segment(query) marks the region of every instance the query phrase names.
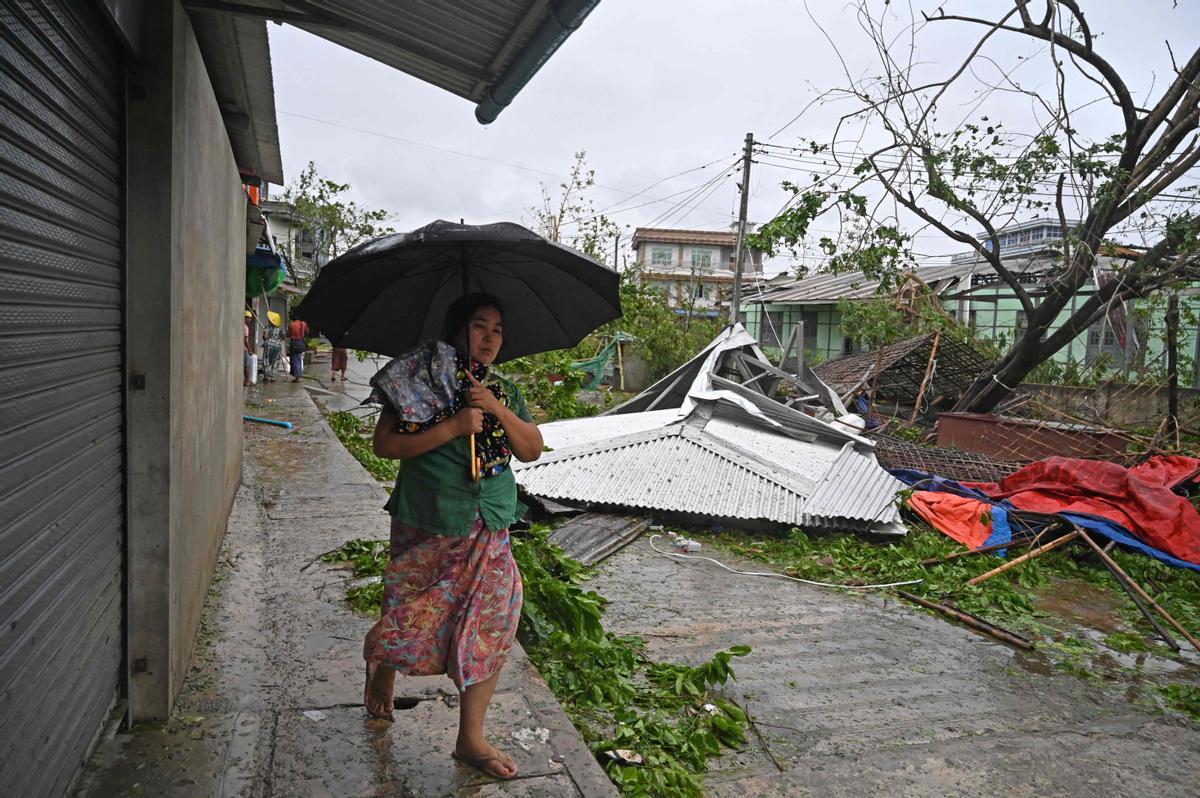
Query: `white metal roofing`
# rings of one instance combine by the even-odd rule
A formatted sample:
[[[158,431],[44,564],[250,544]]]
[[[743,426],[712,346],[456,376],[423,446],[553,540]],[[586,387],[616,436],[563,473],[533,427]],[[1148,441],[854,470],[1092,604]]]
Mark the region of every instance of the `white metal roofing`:
[[[791,283],[769,287],[760,293],[747,298],[746,302],[758,304],[818,304],[833,303],[841,299],[868,299],[875,296],[880,283],[878,279],[869,278],[860,272],[837,273],[818,273],[810,274]],[[978,264],[944,264],[917,268],[912,272],[925,283],[954,282],[976,271],[991,271],[988,267]]]
[[[642,408],[657,400],[670,400],[666,409],[624,412],[542,425],[543,438],[551,450],[534,463],[513,463],[515,477],[526,491],[540,497],[580,504],[650,510],[732,521],[763,521],[778,524],[867,531],[887,534],[904,533],[893,499],[901,484],[876,464],[870,441],[850,431],[792,409],[737,383],[712,374],[723,352],[748,346],[761,356],[753,339],[738,324],[726,330],[697,357],[640,395]]]

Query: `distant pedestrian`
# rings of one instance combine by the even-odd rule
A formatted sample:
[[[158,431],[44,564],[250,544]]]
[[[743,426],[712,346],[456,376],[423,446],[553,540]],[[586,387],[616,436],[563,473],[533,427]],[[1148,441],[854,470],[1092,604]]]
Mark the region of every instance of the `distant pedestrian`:
[[[244,387],[251,385],[251,374],[253,366],[253,356],[255,353],[251,340],[251,333],[249,320],[253,317],[251,311],[247,310],[244,313],[243,363],[243,383]]]
[[[334,347],[332,351],[331,364],[331,381],[336,381],[338,372],[341,371],[341,376],[343,383],[346,379],[346,371],[348,367],[348,349],[343,347]]]
[[[279,313],[269,310],[268,315],[269,326],[265,333],[264,346],[264,363],[263,374],[265,382],[273,382],[281,363],[284,339],[281,327],[281,317]]]
[[[515,638],[523,596],[521,580],[510,549],[508,526],[524,515],[509,462],[512,455],[523,461],[537,460],[543,448],[541,433],[532,421],[518,386],[489,372],[503,341],[500,300],[484,294],[467,294],[448,309],[441,341],[431,342],[390,362],[374,379],[372,399],[383,405],[374,435],[374,454],[404,461],[387,507],[392,517],[389,565],[385,573],[381,618],[368,633],[363,645],[367,667],[364,703],[371,717],[391,719],[395,673],[426,675],[446,673],[460,690],[460,718],[453,758],[495,778],[514,779],[518,770],[511,756],[493,747],[483,735],[484,717],[502,667]],[[478,482],[468,476],[473,435],[477,446]]]
[[[298,319],[293,319],[287,327],[288,349],[292,382],[300,382],[303,369],[303,356],[307,348],[307,340],[309,329],[307,323]]]

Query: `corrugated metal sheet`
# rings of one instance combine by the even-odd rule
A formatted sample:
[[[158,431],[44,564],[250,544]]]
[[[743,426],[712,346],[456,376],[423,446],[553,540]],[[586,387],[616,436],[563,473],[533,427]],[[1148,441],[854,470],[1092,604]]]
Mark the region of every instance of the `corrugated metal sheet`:
[[[0,2],[0,306],[0,782],[8,794],[26,796],[63,795],[117,693],[122,665],[123,536],[122,207],[123,74],[119,49],[96,4],[41,0],[20,3]]]
[[[566,555],[586,565],[593,565],[605,559],[641,535],[649,525],[649,519],[599,513],[585,513],[577,516],[556,529],[549,537],[549,541],[561,547]]]
[[[866,277],[860,271],[836,274],[823,273],[811,274],[792,283],[770,288],[746,299],[748,303],[775,304],[831,303],[843,299],[867,299],[875,296],[879,285],[879,280]],[[978,271],[991,270],[987,267],[977,264],[971,265],[948,264],[916,268],[913,273],[926,283],[949,282]]]
[[[882,470],[872,454],[856,450],[849,442],[842,449],[837,458],[805,505],[804,511],[810,523],[821,526],[831,526],[842,520],[886,523],[896,519],[898,512],[895,506],[896,493],[905,487],[901,482]]]
[[[643,413],[612,416],[604,415],[539,424],[545,445],[554,450],[610,439],[623,435],[659,429],[680,419],[678,408]]]
[[[893,523],[898,518],[895,509],[884,512],[880,497],[894,495],[896,480],[878,466],[869,452],[857,452],[850,441],[842,448],[828,442],[802,442],[765,429],[721,419],[704,419],[698,410],[686,420],[655,430],[630,434],[553,451],[534,463],[514,463],[515,478],[528,493],[561,501],[701,516],[711,519],[773,522],[777,524],[867,530]]]
[[[799,518],[805,497],[796,492],[783,473],[748,460],[716,441],[685,433],[686,425],[676,424],[655,432],[626,436],[607,442],[542,456],[543,460],[516,469],[516,478],[529,493],[560,500],[701,515],[714,518],[758,519],[788,524]]]
[[[333,22],[327,25],[292,22],[298,27],[321,37],[474,102],[479,102],[487,88],[501,75],[547,15],[547,0],[457,0],[453,2],[434,2],[430,0],[312,0],[306,4]]]

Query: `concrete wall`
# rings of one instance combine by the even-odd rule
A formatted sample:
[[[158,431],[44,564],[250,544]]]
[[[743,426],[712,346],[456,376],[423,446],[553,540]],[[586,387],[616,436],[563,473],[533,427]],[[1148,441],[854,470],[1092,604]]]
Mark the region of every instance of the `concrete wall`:
[[[145,60],[131,70],[129,100],[127,367],[129,371],[128,444],[129,486],[128,644],[130,661],[129,716],[134,721],[167,717],[186,675],[202,608],[241,470],[241,345],[245,258],[245,197],[216,101],[187,16],[176,0],[148,6]]]

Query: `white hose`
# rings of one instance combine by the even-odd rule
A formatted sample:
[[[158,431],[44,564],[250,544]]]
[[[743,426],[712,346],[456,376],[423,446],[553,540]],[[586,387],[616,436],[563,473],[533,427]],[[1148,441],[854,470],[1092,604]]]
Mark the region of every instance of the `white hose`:
[[[662,538],[660,534],[651,534],[649,541],[651,548],[657,552],[666,556],[694,560],[703,560],[711,562],[726,570],[739,575],[768,577],[785,579],[805,584],[821,587],[850,590],[871,590],[920,584],[924,579],[920,579],[882,584],[866,585],[844,585],[814,581],[772,572],[752,572],[737,570],[726,565],[713,558],[695,555],[690,555],[664,551],[654,545],[655,538]]]

